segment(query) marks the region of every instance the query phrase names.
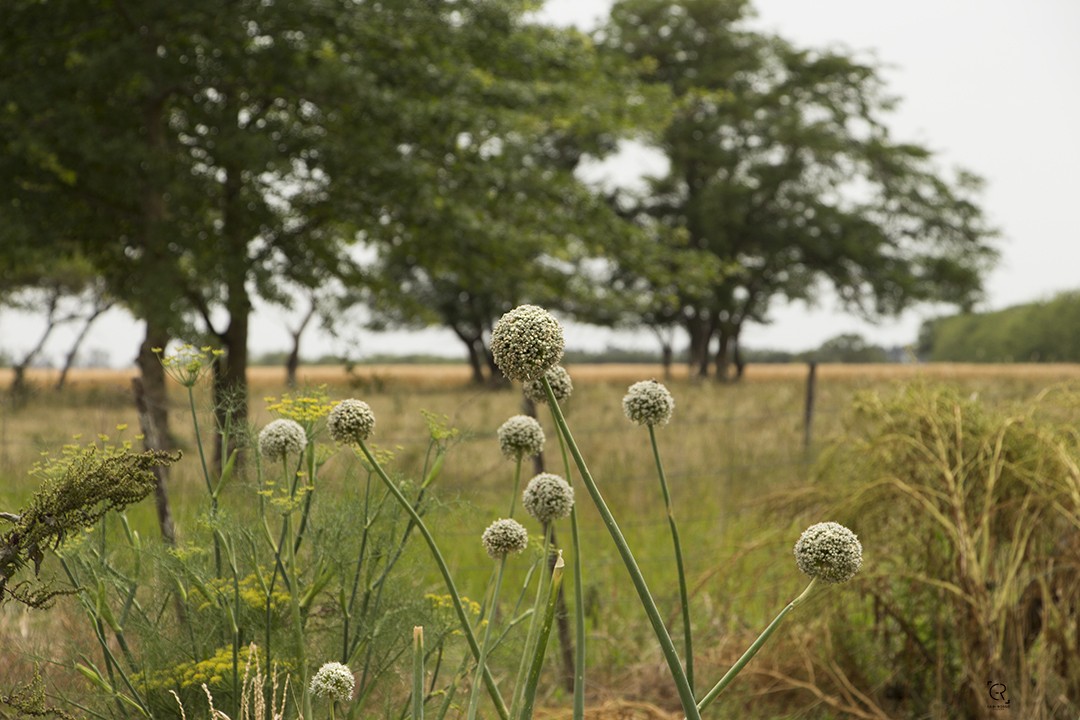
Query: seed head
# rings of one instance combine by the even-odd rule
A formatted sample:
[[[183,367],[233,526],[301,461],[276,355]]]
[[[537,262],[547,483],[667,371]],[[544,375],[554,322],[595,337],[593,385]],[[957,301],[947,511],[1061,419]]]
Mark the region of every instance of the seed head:
[[[354,399],[346,399],[336,404],[331,410],[327,420],[330,437],[341,444],[356,444],[370,436],[375,426],[375,417],[369,405],[362,401]]]
[[[794,553],[797,564],[801,571],[812,578],[816,578],[828,583],[843,583],[851,579],[861,569],[862,559],[862,547],[856,535],[846,527],[834,522],[823,522],[811,526],[803,532],[794,547]]]
[[[495,559],[505,558],[508,554],[521,552],[526,548],[528,541],[528,534],[526,529],[518,522],[512,519],[499,519],[490,524],[481,537],[482,543],[489,556]]]
[[[544,375],[550,384],[556,400],[561,402],[572,394],[573,386],[569,373],[561,366],[557,365],[547,371]],[[525,383],[523,387],[525,395],[534,402],[541,403],[547,403],[547,396],[543,386],[542,380],[539,378]]]
[[[344,664],[337,662],[329,662],[322,665],[310,682],[310,692],[315,696],[328,698],[334,701],[346,701],[351,700],[355,682],[352,671]]]
[[[543,524],[566,517],[570,514],[574,503],[574,490],[563,477],[554,474],[542,473],[532,478],[527,485],[523,495],[523,505],[528,513]]]
[[[541,426],[536,419],[525,415],[515,415],[510,418],[499,427],[497,433],[502,454],[510,459],[519,460],[524,457],[535,456],[542,452],[545,440],[545,436]]]
[[[268,460],[279,460],[291,455],[299,455],[307,445],[307,437],[304,428],[294,420],[288,419],[277,419],[266,425],[259,434],[258,439],[260,454]]]
[[[532,305],[521,305],[504,314],[495,325],[492,333],[491,348],[495,362],[506,377],[511,380],[528,381],[537,379],[559,362],[563,355],[564,339],[562,327],[552,315],[542,308]]]
[[[664,385],[654,380],[647,380],[632,384],[623,399],[623,409],[628,419],[640,425],[665,425],[670,421],[674,408],[674,400],[671,394]]]

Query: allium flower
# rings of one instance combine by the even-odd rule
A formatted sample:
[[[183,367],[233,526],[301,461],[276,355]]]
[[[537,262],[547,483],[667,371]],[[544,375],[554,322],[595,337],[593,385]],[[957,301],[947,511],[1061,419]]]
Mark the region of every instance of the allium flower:
[[[824,522],[813,525],[804,531],[794,546],[794,553],[797,564],[801,571],[812,578],[816,578],[829,583],[842,583],[851,579],[861,569],[862,559],[862,547],[856,535],[846,527],[834,522]]]
[[[646,380],[631,385],[623,399],[623,409],[628,419],[640,425],[665,425],[670,421],[674,408],[674,400],[671,394],[664,385],[654,380]]]
[[[527,530],[518,522],[512,519],[499,519],[490,524],[481,537],[482,543],[489,556],[495,559],[505,558],[508,554],[521,552],[526,548],[528,540]]]
[[[504,314],[495,325],[492,333],[491,348],[495,362],[506,377],[512,380],[529,381],[537,379],[557,364],[562,357],[564,348],[564,339],[562,327],[552,315],[542,308],[532,305],[521,305]]]
[[[327,422],[330,435],[335,441],[345,444],[354,444],[367,439],[373,431],[375,424],[375,417],[368,404],[362,401],[354,399],[346,399],[336,404],[329,413]]]
[[[564,478],[554,474],[546,473],[541,473],[532,478],[525,489],[523,496],[523,505],[528,513],[540,522],[545,524],[554,520],[566,517],[570,514],[574,503],[574,491]]]
[[[536,419],[525,415],[514,415],[500,426],[497,432],[499,442],[502,453],[509,459],[519,460],[524,457],[537,455],[542,451],[545,440],[545,436],[541,426]]]
[[[310,692],[317,697],[325,697],[335,701],[346,701],[351,700],[355,682],[352,671],[344,664],[337,662],[329,662],[322,665],[310,682]]]
[[[556,400],[561,402],[572,394],[573,386],[569,373],[562,366],[558,365],[546,371],[545,375],[551,387]],[[526,382],[523,387],[525,395],[534,402],[541,403],[547,403],[547,397],[541,378]]]
[[[260,454],[269,460],[279,460],[291,455],[299,455],[307,445],[307,437],[304,428],[294,420],[288,419],[277,419],[266,425],[259,434],[258,439]]]

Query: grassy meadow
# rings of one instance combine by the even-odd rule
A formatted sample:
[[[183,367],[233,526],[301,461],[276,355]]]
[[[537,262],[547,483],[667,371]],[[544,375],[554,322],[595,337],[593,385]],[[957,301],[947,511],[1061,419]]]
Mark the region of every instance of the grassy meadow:
[[[804,526],[831,517],[811,517],[798,505],[802,492],[814,483],[818,457],[854,427],[853,399],[867,390],[891,394],[914,383],[946,383],[988,407],[1003,407],[1080,390],[1080,367],[1072,365],[939,365],[819,366],[810,446],[805,448],[806,366],[749,366],[744,382],[730,385],[690,381],[681,366],[666,384],[677,401],[672,423],[656,430],[686,557],[700,686],[712,685],[778,611],[805,586],[790,551]],[[387,465],[406,479],[419,476],[427,447],[426,410],[460,431],[432,493],[439,503],[427,516],[465,596],[482,598],[492,566],[478,540],[489,521],[506,515],[514,464],[501,456],[494,431],[507,418],[522,411],[519,391],[472,388],[465,366],[384,366],[358,367],[351,375],[338,368],[302,368],[300,381],[310,386],[326,385],[330,399],[356,397],[369,403],[377,418],[373,444],[394,457]],[[576,387],[564,408],[574,435],[634,552],[678,646],[679,602],[670,542],[647,431],[626,421],[620,402],[630,382],[662,376],[659,366],[568,366]],[[588,643],[588,701],[593,717],[677,718],[678,702],[654,639],[604,527],[582,488],[577,496],[582,538]],[[46,451],[55,451],[78,435],[83,443],[100,435],[131,438],[138,429],[126,371],[78,371],[61,394],[51,390],[49,372],[30,374],[36,392],[24,408],[0,404],[0,511],[15,512],[34,490],[26,480],[28,468]],[[710,717],[781,718],[891,717],[890,709],[868,699],[850,674],[819,681],[806,653],[822,639],[809,636],[804,627],[849,590],[840,586],[821,593],[791,617],[729,692],[727,711],[715,710]],[[0,608],[0,695],[26,679],[38,662],[51,687],[77,687],[83,680],[71,671],[72,659],[97,652],[86,619],[71,598],[60,598],[50,610],[27,610],[13,602]],[[169,489],[181,539],[207,509],[183,387],[172,385],[171,428],[186,456],[173,470]],[[541,692],[539,717],[569,718],[569,694],[562,684],[557,641],[553,639]],[[257,429],[272,418],[263,399],[287,393],[280,368],[255,368],[251,374],[251,420]],[[548,438],[543,459],[548,471],[564,474],[553,424],[545,406],[537,411]],[[151,499],[127,511],[133,526],[146,539],[158,537]],[[432,593],[440,592],[439,578],[419,543],[410,548],[409,567],[424,575]],[[196,400],[207,441],[212,427],[207,386],[198,386]],[[351,492],[334,473],[323,469],[331,494]],[[250,488],[239,482],[225,490],[241,503]],[[343,450],[326,467],[354,462]],[[520,584],[520,573],[510,572],[507,588]],[[569,529],[559,526],[560,541],[568,539]],[[867,548],[866,563],[874,562],[874,548]],[[406,677],[408,658],[401,659],[401,676]],[[0,388],[10,381],[0,370]]]

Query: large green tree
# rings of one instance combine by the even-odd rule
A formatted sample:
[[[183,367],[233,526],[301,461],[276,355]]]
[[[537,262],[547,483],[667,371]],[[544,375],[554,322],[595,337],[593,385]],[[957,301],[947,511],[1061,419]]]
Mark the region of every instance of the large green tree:
[[[402,184],[411,190],[387,200],[378,226],[366,234],[379,252],[369,299],[376,324],[414,326],[435,324],[450,328],[464,344],[476,383],[499,379],[487,344],[493,324],[502,313],[521,302],[534,302],[590,320],[597,291],[582,268],[589,259],[605,255],[610,244],[634,234],[607,205],[575,177],[574,171],[583,156],[601,156],[616,148],[619,137],[651,121],[662,92],[642,88],[623,59],[599,56],[591,40],[576,31],[538,25],[527,20],[528,3],[485,4],[472,7],[473,21],[458,28],[463,40],[458,46],[444,45],[430,72],[446,99],[442,102],[406,103],[400,121],[401,171],[420,179]]]
[[[776,300],[813,300],[830,287],[848,309],[871,318],[895,314],[917,302],[932,301],[969,305],[980,296],[983,276],[996,255],[988,240],[993,236],[974,200],[979,180],[966,172],[948,180],[937,169],[927,148],[893,140],[885,122],[895,100],[886,95],[877,67],[839,51],[800,49],[781,39],[746,29],[749,4],[743,0],[620,0],[601,34],[605,48],[641,61],[645,80],[669,87],[675,98],[670,121],[653,142],[670,161],[667,174],[651,179],[647,193],[635,200],[631,214],[670,255],[705,253],[716,258],[709,283],[693,282],[678,290],[678,318],[690,337],[691,363],[705,375],[714,356],[719,376],[724,377],[745,323],[766,322]],[[669,243],[674,228],[684,232],[678,243]],[[648,275],[638,275],[635,282],[656,285]]]

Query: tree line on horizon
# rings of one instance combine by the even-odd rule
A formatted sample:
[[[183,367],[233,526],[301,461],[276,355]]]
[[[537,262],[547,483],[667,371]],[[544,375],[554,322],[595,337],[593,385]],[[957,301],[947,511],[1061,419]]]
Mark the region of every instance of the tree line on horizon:
[[[620,0],[592,34],[541,23],[527,0],[425,0],[192,3],[11,0],[0,35],[0,190],[0,300],[55,313],[66,296],[82,307],[122,306],[146,324],[138,361],[148,402],[163,425],[165,377],[152,350],[180,339],[222,348],[212,381],[216,399],[245,397],[250,315],[255,298],[293,310],[301,320],[292,329],[297,363],[300,335],[315,320],[332,332],[348,332],[361,308],[364,328],[448,326],[460,340],[478,384],[497,380],[488,342],[493,322],[515,304],[536,303],[577,322],[653,331],[667,364],[684,336],[695,375],[731,379],[743,365],[738,342],[746,324],[765,322],[776,303],[813,299],[828,288],[855,314],[878,319],[930,300],[969,309],[981,298],[983,277],[996,258],[993,235],[978,203],[980,179],[967,171],[943,172],[928,148],[893,138],[886,122],[894,105],[877,65],[845,50],[805,48],[750,27],[748,0]],[[660,151],[668,166],[638,190],[598,190],[578,178],[581,162],[611,156],[630,140]],[[222,403],[243,422],[247,403]]]

